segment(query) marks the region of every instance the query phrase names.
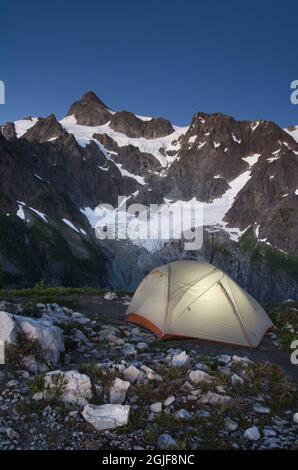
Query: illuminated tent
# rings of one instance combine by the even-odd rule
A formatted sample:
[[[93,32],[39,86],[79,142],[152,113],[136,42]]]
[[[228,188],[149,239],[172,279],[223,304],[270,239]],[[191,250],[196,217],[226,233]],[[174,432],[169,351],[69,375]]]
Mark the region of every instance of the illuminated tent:
[[[250,347],[257,347],[268,329],[274,325],[259,303],[223,272],[208,263],[187,260],[185,261],[178,261],[156,268],[145,277],[135,292],[127,311],[127,320],[151,331],[161,339],[180,338],[196,338]]]

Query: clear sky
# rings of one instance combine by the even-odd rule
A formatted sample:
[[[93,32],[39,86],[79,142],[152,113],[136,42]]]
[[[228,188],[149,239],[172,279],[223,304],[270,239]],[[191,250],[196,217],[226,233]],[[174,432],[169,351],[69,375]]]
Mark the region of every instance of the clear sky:
[[[196,111],[225,113],[240,119],[271,119],[283,126],[298,124],[298,107],[290,103],[290,82],[298,78],[298,0],[250,0],[203,0],[107,0],[56,1],[15,0],[11,2],[2,2],[0,34],[1,45],[0,64],[0,79],[6,84],[6,105],[0,105],[0,122],[17,119],[28,115],[45,116],[53,112],[60,118],[65,114],[69,106],[86,91],[93,90],[110,108],[118,110],[125,109],[140,114],[166,117],[178,125],[187,125]]]

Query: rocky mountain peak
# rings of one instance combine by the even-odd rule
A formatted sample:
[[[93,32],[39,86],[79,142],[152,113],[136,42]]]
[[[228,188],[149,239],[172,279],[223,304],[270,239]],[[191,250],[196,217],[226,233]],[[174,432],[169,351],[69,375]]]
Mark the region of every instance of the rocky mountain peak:
[[[87,91],[82,97],[80,101],[83,102],[85,101],[87,103],[89,102],[93,102],[101,106],[106,109],[108,109],[108,108],[104,102],[97,96],[95,92],[91,91]]]
[[[174,130],[171,123],[167,120],[162,118],[153,118],[149,120],[145,121],[139,118],[132,113],[127,111],[122,111],[114,114],[109,125],[112,129],[116,131],[124,134],[132,138],[138,138],[143,137],[147,139],[153,139],[166,136],[171,134]]]
[[[12,140],[16,138],[15,126],[13,122],[8,122],[0,127],[0,136],[1,134],[8,140]]]
[[[109,126],[112,129],[116,131],[124,134],[132,138],[138,138],[143,136],[144,128],[144,122],[140,119],[136,117],[133,113],[126,111],[121,111],[115,113],[112,117]]]
[[[39,143],[56,140],[58,137],[62,136],[65,132],[62,126],[57,120],[55,115],[52,114],[45,118],[39,118],[36,124],[29,129],[24,135],[23,137],[30,142],[35,141],[39,142]]]
[[[112,115],[105,104],[101,101],[93,91],[89,91],[82,96],[80,100],[77,101],[72,105],[68,111],[67,116],[74,115],[75,118],[78,124],[90,126],[97,126],[102,125],[106,123],[111,119]]]

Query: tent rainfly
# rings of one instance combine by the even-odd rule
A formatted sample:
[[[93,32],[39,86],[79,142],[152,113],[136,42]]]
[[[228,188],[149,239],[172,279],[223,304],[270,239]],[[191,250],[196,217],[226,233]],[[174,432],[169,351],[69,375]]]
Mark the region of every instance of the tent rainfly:
[[[223,272],[219,269],[207,263],[190,260],[185,261],[178,261],[156,268],[145,277],[137,289],[127,310],[127,321],[138,325],[152,331],[159,339],[182,338],[196,338],[249,347],[257,347],[261,341],[266,331],[274,325],[259,303]]]

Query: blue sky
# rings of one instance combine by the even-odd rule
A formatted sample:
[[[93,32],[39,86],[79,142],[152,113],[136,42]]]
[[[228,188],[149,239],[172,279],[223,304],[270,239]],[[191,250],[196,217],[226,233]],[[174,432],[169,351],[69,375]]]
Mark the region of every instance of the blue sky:
[[[138,114],[162,116],[177,124],[186,125],[196,111],[227,113],[241,119],[271,119],[283,126],[298,124],[298,107],[290,104],[290,82],[298,78],[298,37],[297,32],[298,2],[290,0],[278,1],[266,0],[234,1],[168,0],[58,1],[44,2],[15,0],[1,5],[1,40],[0,77],[6,84],[6,104],[0,106],[0,122],[17,119],[27,115],[44,116],[53,112],[60,118],[65,114],[69,106],[86,91],[92,90],[113,109],[127,109]]]

